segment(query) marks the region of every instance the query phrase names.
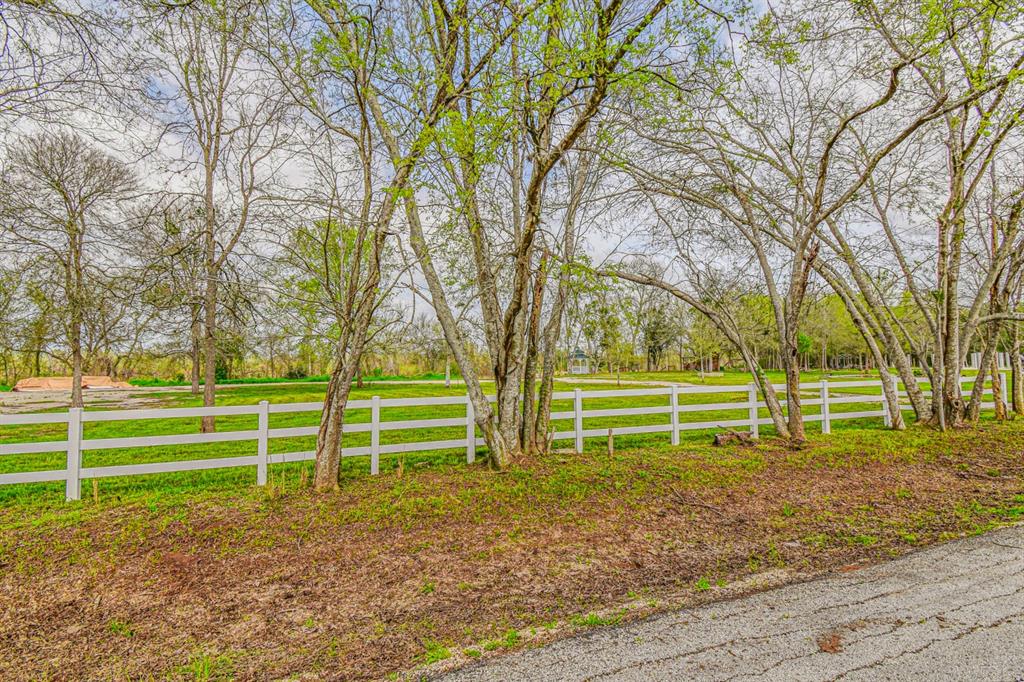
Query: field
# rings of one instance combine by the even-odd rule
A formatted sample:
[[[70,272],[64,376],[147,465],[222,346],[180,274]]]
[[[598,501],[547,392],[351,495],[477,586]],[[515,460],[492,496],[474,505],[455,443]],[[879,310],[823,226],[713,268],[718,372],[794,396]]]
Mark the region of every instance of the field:
[[[250,484],[254,475],[248,468],[99,480],[100,493],[124,499],[147,499],[190,494],[200,487],[243,487]],[[88,451],[83,456],[84,467],[247,455],[256,452],[252,441]],[[226,387],[218,393],[217,405],[254,405],[263,399],[273,403],[313,402],[322,400],[325,388],[322,382],[249,384]],[[701,380],[696,373],[624,376],[623,388],[660,385],[666,382],[715,385],[736,384],[737,393],[706,395],[680,395],[681,404],[740,402],[746,400],[747,374],[731,373]],[[88,439],[191,433],[199,431],[197,419],[153,419],[147,420],[86,423],[83,436]],[[353,389],[352,399],[451,396],[464,396],[464,389],[455,382],[448,390],[440,383],[403,383],[385,381],[367,382],[364,388]],[[61,497],[62,483],[0,486],[0,504],[47,505]],[[0,434],[0,444],[60,440],[66,437],[65,424],[5,426]],[[136,392],[129,407],[193,407],[201,405],[200,398],[182,390],[156,389]],[[64,468],[64,454],[58,453],[0,456],[0,473]],[[464,417],[464,406],[449,406],[383,408],[381,417],[383,421]],[[463,438],[463,427],[429,429],[383,431],[381,443]],[[461,450],[382,458],[382,470],[458,461],[465,455]],[[586,409],[657,406],[667,404],[667,396],[587,399]],[[666,414],[586,419],[587,429],[667,423]],[[680,413],[681,422],[718,421],[747,418],[746,408],[731,411]],[[273,415],[271,428],[317,425],[318,412]],[[576,381],[558,381],[556,391],[581,387],[590,391],[619,388],[612,378],[588,378]],[[271,453],[309,450],[315,446],[315,437],[271,439]],[[256,428],[256,416],[218,417],[218,431],[246,430]],[[343,462],[343,477],[354,478],[369,474],[368,457],[348,458]],[[311,475],[311,462],[273,466],[272,475],[301,477]],[[626,436],[616,440],[623,447],[639,447],[666,441],[664,434]],[[371,418],[367,408],[348,411],[348,423],[365,423]],[[346,435],[345,446],[368,445],[369,433]],[[704,442],[707,432],[682,432],[683,442]],[[834,405],[833,413],[869,409],[865,404]],[[878,388],[845,389],[845,395],[879,395]],[[86,405],[88,409],[117,409],[124,400]],[[832,380],[876,378],[870,375],[832,373]],[[553,411],[572,410],[571,399],[554,402]],[[552,422],[556,430],[572,429],[571,419]],[[815,406],[805,406],[804,413],[812,416],[821,410]],[[808,372],[806,382],[818,381],[820,374]],[[808,391],[805,397],[817,397],[816,391]],[[782,381],[781,375],[772,376],[773,381]]]
[[[95,493],[87,486],[81,503],[65,503],[59,483],[0,488],[1,679],[361,679],[398,678],[671,607],[724,596],[830,569],[846,570],[926,544],[1024,519],[1024,423],[984,421],[976,430],[942,434],[915,425],[903,433],[888,432],[873,419],[836,422],[832,437],[816,434],[799,450],[765,436],[757,447],[710,448],[708,432],[684,432],[680,447],[669,446],[667,434],[622,437],[613,455],[595,438],[580,456],[563,447],[500,475],[465,463],[462,451],[382,459],[382,475],[371,478],[365,457],[346,460],[340,493],[316,494],[307,487],[311,464],[272,467],[269,486],[258,488],[248,468],[101,480]],[[323,384],[246,385],[221,391],[220,404],[319,400]],[[227,444],[86,453],[87,465],[134,459],[236,454],[253,444]],[[195,420],[92,423],[86,437],[130,434],[196,430]],[[369,385],[353,397],[462,394],[437,384]],[[63,430],[7,426],[1,440],[61,439]],[[20,456],[9,470],[63,466],[60,454]],[[146,397],[170,407],[197,404],[188,392],[155,391]],[[223,418],[220,429],[252,428],[242,419]],[[421,412],[396,410],[384,419],[422,418]],[[315,423],[314,413],[293,416]],[[308,448],[308,441],[278,447]],[[447,416],[431,407],[429,417]]]

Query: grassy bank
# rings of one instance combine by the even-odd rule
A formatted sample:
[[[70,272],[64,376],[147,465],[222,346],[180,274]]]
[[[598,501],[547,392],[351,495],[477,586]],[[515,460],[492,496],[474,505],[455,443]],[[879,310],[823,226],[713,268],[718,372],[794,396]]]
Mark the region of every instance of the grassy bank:
[[[1024,423],[984,423],[976,430],[942,434],[921,428],[893,434],[874,425],[850,426],[832,437],[816,436],[798,451],[769,440],[755,447],[639,446],[609,453],[593,442],[583,455],[554,453],[501,474],[438,457],[379,475],[347,477],[338,493],[314,494],[299,471],[278,472],[269,488],[219,481],[178,494],[120,494],[102,487],[98,501],[0,507],[0,591],[7,607],[0,612],[0,679],[55,679],[70,670],[83,679],[374,679],[429,664],[444,665],[721,594],[750,576],[802,574],[890,557],[919,546],[1024,518]]]

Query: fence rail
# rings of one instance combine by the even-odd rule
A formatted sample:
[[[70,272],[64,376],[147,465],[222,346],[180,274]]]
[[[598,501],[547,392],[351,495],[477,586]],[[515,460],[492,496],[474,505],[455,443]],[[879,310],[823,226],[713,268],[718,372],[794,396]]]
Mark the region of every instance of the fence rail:
[[[0,425],[67,424],[66,440],[0,444],[0,456],[66,452],[66,468],[0,474],[0,485],[66,481],[66,500],[80,500],[81,480],[101,478],[255,466],[258,485],[266,484],[269,465],[314,460],[315,450],[269,454],[270,439],[316,436],[318,426],[270,428],[270,416],[323,410],[321,402],[271,404],[262,400],[258,405],[89,411],[74,407],[63,413],[0,414]],[[573,421],[573,430],[553,431],[552,440],[573,440],[576,452],[582,452],[585,438],[638,434],[669,433],[672,445],[678,445],[681,431],[747,426],[757,438],[760,425],[772,425],[771,418],[761,417],[759,411],[766,406],[753,383],[746,386],[734,385],[608,390],[576,390],[553,393],[553,401],[573,401],[573,410],[552,412],[551,421]],[[383,399],[376,396],[368,400],[349,400],[345,410],[371,410],[370,422],[343,424],[343,434],[370,433],[369,446],[342,447],[342,457],[370,457],[371,475],[379,472],[379,456],[424,451],[465,449],[467,463],[474,463],[477,448],[485,443],[476,433],[473,407],[466,396]],[[822,422],[822,433],[831,433],[831,423],[837,420],[882,417],[887,427],[892,422],[882,393],[833,396],[831,390],[882,388],[882,380],[838,382],[824,381],[800,384],[801,392],[816,392],[818,396],[800,400],[803,407],[821,406],[820,413],[804,415],[805,422]],[[258,429],[205,433],[83,439],[83,423],[203,417],[207,416],[257,416]],[[256,455],[249,455],[83,468],[82,455],[87,451],[255,440]],[[465,417],[380,421],[381,408],[442,406],[465,405]],[[460,427],[465,426],[465,438],[458,439],[401,442],[381,445],[380,434],[385,431]],[[584,429],[585,419],[668,414],[669,423]],[[667,405],[584,410],[585,399],[629,398],[665,396]],[[686,422],[679,421],[682,413],[747,410],[744,419]],[[680,404],[679,396],[726,394],[746,393],[744,401]],[[882,409],[833,412],[831,406],[880,402]],[[1002,397],[1007,401],[1007,376],[1003,374]],[[974,377],[963,377],[961,383],[974,383]],[[982,402],[982,408],[992,408],[994,402]],[[984,395],[992,395],[992,389],[985,387]],[[774,387],[783,392],[784,385]]]

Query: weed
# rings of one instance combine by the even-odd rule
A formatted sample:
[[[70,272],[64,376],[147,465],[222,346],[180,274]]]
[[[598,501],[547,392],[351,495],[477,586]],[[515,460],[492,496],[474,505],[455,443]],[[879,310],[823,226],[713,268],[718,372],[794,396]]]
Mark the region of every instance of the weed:
[[[436,641],[428,639],[424,641],[424,652],[422,656],[423,662],[428,665],[440,661],[445,660],[451,657],[451,652],[446,646]]]
[[[699,592],[702,592],[710,590],[712,586],[708,578],[702,577],[694,584],[694,589]]]
[[[107,629],[112,633],[126,638],[130,638],[134,636],[134,627],[127,621],[115,618],[108,622]]]
[[[602,626],[613,625],[621,621],[624,613],[620,612],[609,617],[602,617],[594,613],[590,613],[583,616],[577,616],[572,618],[569,622],[578,627],[598,627]]]
[[[203,650],[195,650],[187,664],[178,670],[196,682],[217,682],[230,680],[233,676],[233,664],[231,658],[224,654],[217,654]]]
[[[849,543],[865,546],[872,546],[878,543],[878,538],[875,536],[867,534],[858,534],[849,538]]]

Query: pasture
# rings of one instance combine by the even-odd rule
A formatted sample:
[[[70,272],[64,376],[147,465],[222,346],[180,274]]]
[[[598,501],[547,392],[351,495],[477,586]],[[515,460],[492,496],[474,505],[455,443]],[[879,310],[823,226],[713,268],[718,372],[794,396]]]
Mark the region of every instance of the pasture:
[[[606,375],[558,381],[554,390],[564,392],[578,387],[591,392],[660,387],[669,383],[680,384],[678,403],[687,407],[677,417],[681,423],[712,422],[716,424],[747,418],[748,410],[741,404],[734,410],[703,411],[695,406],[704,403],[724,404],[746,402],[749,376],[738,371],[702,376],[694,372],[623,375],[620,382]],[[253,483],[253,470],[245,468],[106,478],[98,482],[95,493],[125,499],[175,498],[205,487],[242,488]],[[256,444],[250,440],[86,451],[81,458],[83,468],[200,459],[235,457],[255,454]],[[219,390],[217,406],[253,406],[264,400],[274,404],[322,402],[326,385],[322,382],[232,384]],[[159,418],[153,419],[103,421],[82,425],[85,440],[198,433],[198,418]],[[456,381],[449,389],[439,382],[367,381],[363,388],[354,388],[351,400],[448,397],[465,396],[464,388]],[[126,397],[89,403],[87,410],[107,410],[123,408],[188,408],[201,406],[201,397],[180,389],[169,390],[147,388],[129,392]],[[45,506],[60,498],[61,482],[0,486],[0,505]],[[64,440],[67,436],[66,424],[29,424],[2,427],[0,445]],[[64,452],[0,455],[0,474],[64,469]],[[382,422],[465,417],[464,405],[384,407],[381,411]],[[403,442],[448,440],[466,437],[464,426],[385,430],[379,435],[382,446]],[[445,451],[382,456],[381,471],[459,462],[465,451],[454,449]],[[587,430],[647,426],[666,423],[666,414],[595,416],[586,420]],[[586,399],[586,410],[655,408],[666,404],[667,396],[634,396]],[[318,425],[319,411],[309,411],[271,415],[271,429],[307,427]],[[315,435],[270,439],[270,455],[314,449]],[[616,437],[617,447],[660,447],[670,441],[665,434],[632,434]],[[257,428],[257,415],[231,415],[217,418],[217,432],[248,431]],[[273,465],[271,475],[310,479],[313,466],[309,461]],[[342,478],[355,478],[369,474],[368,457],[344,458]],[[853,387],[831,392],[833,399],[879,396],[878,387]],[[707,395],[686,393],[688,387],[736,385],[737,391]],[[821,413],[820,405],[812,404],[819,393],[812,389],[804,392],[804,414],[811,418]],[[346,410],[347,424],[366,424],[371,417],[369,408]],[[365,447],[371,442],[369,432],[346,434],[345,447]],[[680,442],[699,443],[708,440],[710,430],[681,431]],[[832,413],[863,411],[878,405],[853,402],[831,406]],[[827,375],[834,382],[877,378],[852,372],[832,372]],[[551,411],[564,413],[573,410],[573,399],[554,400]],[[19,412],[33,410],[33,394],[19,394]],[[572,418],[551,420],[553,431],[572,430]],[[813,384],[825,375],[807,371],[805,381]],[[45,412],[63,411],[41,397]],[[781,372],[769,375],[773,382],[782,382]],[[601,439],[589,438],[590,445],[605,446]],[[571,447],[571,442],[557,441],[555,447]],[[761,429],[770,436],[770,425]],[[759,417],[768,416],[761,408]]]

